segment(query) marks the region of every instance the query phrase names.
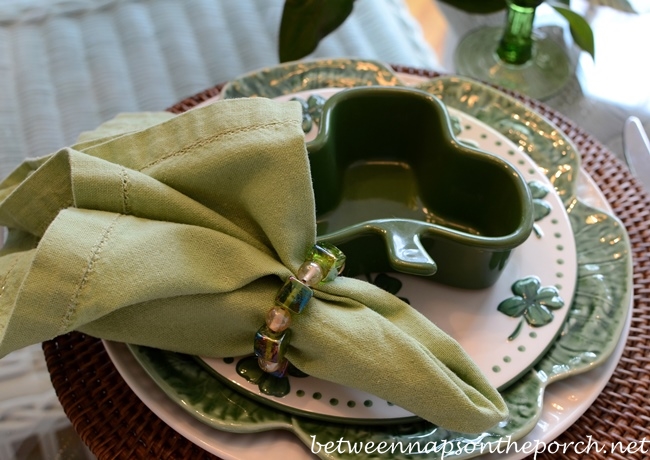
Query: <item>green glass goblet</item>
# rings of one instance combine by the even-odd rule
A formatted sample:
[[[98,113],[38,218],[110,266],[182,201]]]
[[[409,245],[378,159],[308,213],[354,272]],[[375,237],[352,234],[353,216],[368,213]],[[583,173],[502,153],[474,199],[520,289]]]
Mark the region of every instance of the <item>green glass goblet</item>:
[[[505,27],[483,27],[471,32],[462,39],[455,52],[455,66],[458,73],[518,91],[538,99],[545,99],[557,93],[568,81],[571,75],[571,63],[565,49],[550,37],[535,35],[533,24],[536,9],[544,0],[507,0],[507,15]]]

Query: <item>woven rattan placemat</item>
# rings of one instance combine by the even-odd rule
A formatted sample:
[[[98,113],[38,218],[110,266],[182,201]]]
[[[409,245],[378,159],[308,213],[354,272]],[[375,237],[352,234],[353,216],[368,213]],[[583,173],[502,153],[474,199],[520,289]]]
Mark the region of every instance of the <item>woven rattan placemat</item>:
[[[650,196],[619,159],[591,135],[550,107],[521,95],[510,93],[526,103],[553,122],[573,140],[582,157],[582,165],[601,189],[616,214],[627,228],[632,245],[634,269],[634,310],[629,337],[622,357],[611,379],[601,394],[581,418],[557,439],[561,443],[585,441],[589,436],[601,443],[610,444],[620,441],[624,446],[647,439],[644,452],[640,449],[635,453],[594,453],[580,455],[575,452],[537,455],[538,459],[641,459],[650,456],[650,341]],[[99,340],[77,333],[71,333],[42,344],[54,387],[67,415],[81,438],[99,459],[194,459],[215,458],[178,434],[162,421],[139,400],[118,373]],[[176,113],[183,112],[218,94],[221,86],[216,86],[176,104],[168,110]],[[398,71],[430,77],[437,76],[435,72],[399,67]]]

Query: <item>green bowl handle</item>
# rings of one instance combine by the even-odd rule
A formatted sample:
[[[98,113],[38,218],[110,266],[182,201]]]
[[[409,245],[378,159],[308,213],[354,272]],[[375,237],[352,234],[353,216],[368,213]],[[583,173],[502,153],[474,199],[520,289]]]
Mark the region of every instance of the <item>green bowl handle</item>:
[[[437,269],[437,265],[423,247],[420,241],[419,235],[423,233],[425,229],[423,225],[415,221],[397,220],[390,220],[375,224],[383,233],[388,249],[389,264],[397,271],[404,273],[422,276],[430,276],[436,273]]]

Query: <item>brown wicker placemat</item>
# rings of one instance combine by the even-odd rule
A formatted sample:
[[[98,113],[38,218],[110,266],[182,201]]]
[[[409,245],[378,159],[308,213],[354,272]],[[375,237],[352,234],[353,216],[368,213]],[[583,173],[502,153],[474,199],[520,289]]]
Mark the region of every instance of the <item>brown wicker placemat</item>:
[[[602,393],[582,417],[556,440],[560,443],[581,442],[590,438],[604,446],[621,441],[623,446],[649,439],[636,453],[591,453],[581,455],[569,449],[566,454],[539,454],[537,459],[641,459],[650,456],[650,410],[648,406],[650,389],[650,196],[617,157],[573,122],[544,104],[510,92],[553,122],[573,140],[582,156],[583,166],[603,192],[614,211],[627,228],[632,245],[634,268],[634,311],[630,333],[623,355],[612,377]],[[132,391],[117,372],[100,341],[79,333],[71,333],[42,344],[54,387],[66,413],[81,438],[99,459],[200,459],[215,458],[178,434],[151,412]],[[218,94],[222,86],[218,85],[168,108],[170,112],[181,113]],[[395,67],[398,71],[430,77],[438,76],[436,72],[400,67]]]

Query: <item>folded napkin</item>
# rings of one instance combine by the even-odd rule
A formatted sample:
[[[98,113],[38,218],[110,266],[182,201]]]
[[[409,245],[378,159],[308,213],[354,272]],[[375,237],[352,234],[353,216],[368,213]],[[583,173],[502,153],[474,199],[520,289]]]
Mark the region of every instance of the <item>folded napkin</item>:
[[[260,98],[222,101],[175,117],[168,113],[127,115],[80,139],[81,143],[42,159],[25,162],[0,185],[0,223],[10,229],[0,256],[0,357],[15,349],[76,330],[101,338],[214,357],[250,355],[254,337],[284,280],[299,268],[316,239],[314,200],[298,102],[276,102]],[[311,375],[367,391],[399,405],[440,426],[465,433],[480,432],[500,422],[508,413],[503,400],[457,343],[410,306],[381,289],[360,280],[341,277],[317,289],[306,311],[294,317],[291,343],[286,357],[298,368]]]

